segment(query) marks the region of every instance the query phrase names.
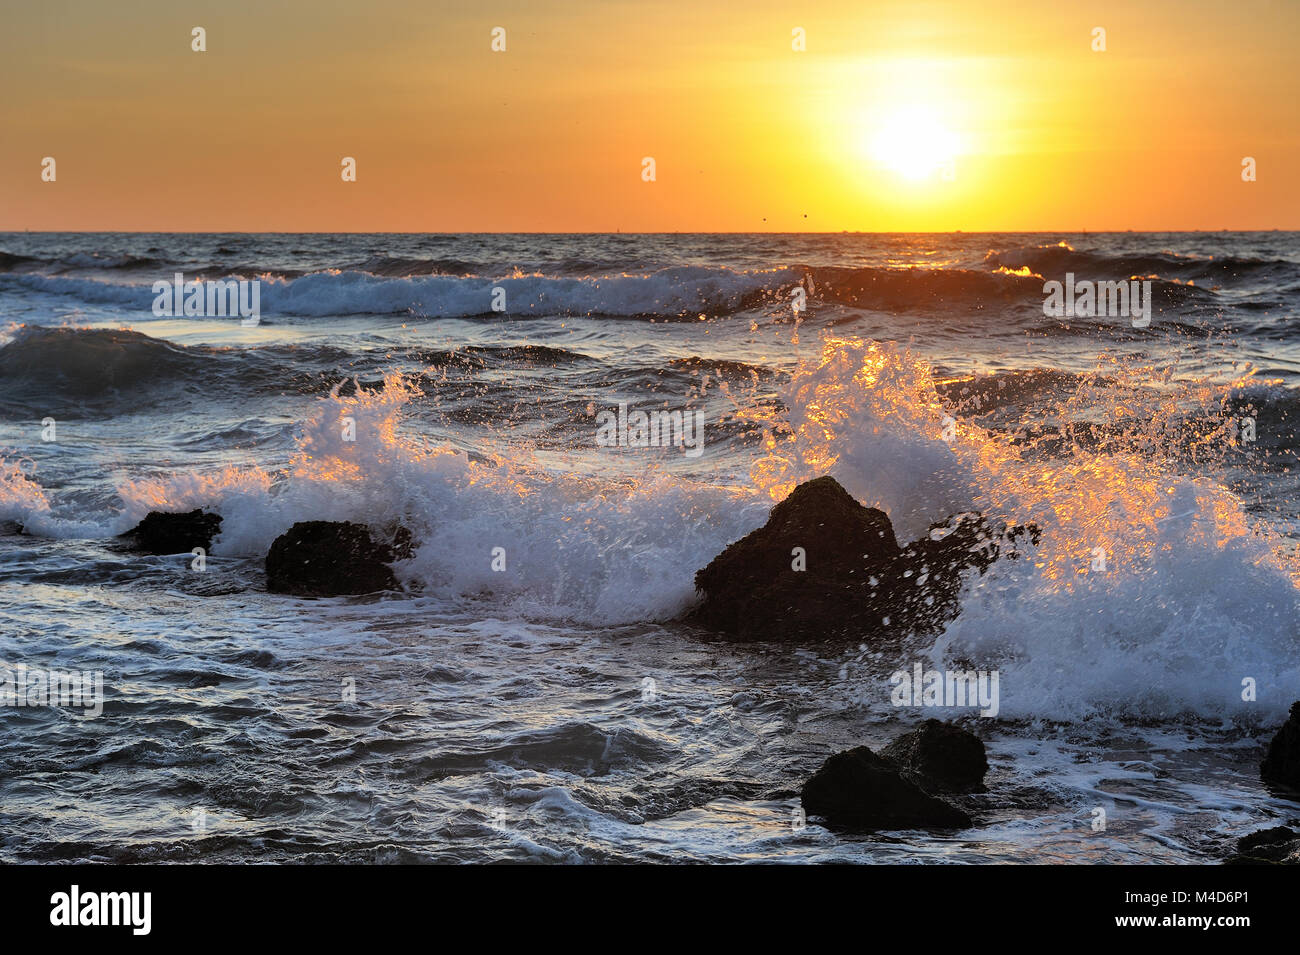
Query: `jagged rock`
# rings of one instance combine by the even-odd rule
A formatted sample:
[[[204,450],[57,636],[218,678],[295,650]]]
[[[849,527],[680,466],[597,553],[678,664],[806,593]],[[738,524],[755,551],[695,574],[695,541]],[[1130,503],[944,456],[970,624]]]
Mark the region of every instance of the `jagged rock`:
[[[976,736],[963,728],[934,719],[927,719],[921,728],[895,739],[880,753],[884,758],[894,763],[903,773],[929,792],[984,792],[983,779],[989,768],[984,743]]]
[[[394,546],[384,542],[376,542],[367,526],[351,522],[309,521],[296,523],[273,542],[266,556],[267,590],[274,592],[305,596],[333,596],[369,593],[397,588],[397,582],[388,564],[402,556],[409,555],[409,532]]]
[[[929,828],[967,828],[973,823],[963,811],[925,792],[913,782],[903,777],[893,764],[863,746],[831,756],[804,785],[801,796],[805,813],[823,818],[829,827],[866,831]]]
[[[1020,528],[999,534],[978,515],[959,515],[932,526],[928,536],[903,548],[898,545],[890,521],[882,511],[859,504],[833,477],[825,476],[798,485],[785,500],[773,507],[767,524],[729,546],[696,574],[695,583],[704,601],[687,616],[690,621],[740,640],[778,640],[902,635],[934,632],[956,616],[963,575],[969,569],[983,570],[1023,534],[1036,541],[1037,528]]]
[[[1285,826],[1280,826],[1252,833],[1238,840],[1235,854],[1225,860],[1223,864],[1300,864],[1300,834]]]
[[[212,539],[219,533],[222,522],[220,515],[196,509],[187,513],[151,512],[133,528],[119,536],[131,549],[157,555],[188,553],[197,547],[210,551]]]
[[[1261,778],[1267,781],[1284,785],[1300,791],[1300,700],[1292,704],[1288,719],[1282,726],[1270,743],[1267,755],[1260,767]]]
[[[691,618],[700,624],[742,639],[770,639],[795,634],[815,633],[842,614],[846,603],[861,591],[871,568],[882,567],[900,553],[888,517],[878,510],[865,508],[850,497],[833,478],[825,477],[802,484],[772,510],[767,524],[732,544],[695,575],[695,585],[706,598]],[[806,552],[807,570],[793,570],[795,547]]]

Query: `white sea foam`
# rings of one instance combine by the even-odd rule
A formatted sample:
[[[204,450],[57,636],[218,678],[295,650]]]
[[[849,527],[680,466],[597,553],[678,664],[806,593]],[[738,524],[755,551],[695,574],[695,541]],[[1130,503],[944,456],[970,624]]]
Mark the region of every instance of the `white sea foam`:
[[[789,269],[738,271],[723,267],[682,266],[649,273],[576,278],[523,275],[488,277],[431,276],[404,278],[379,277],[365,272],[329,270],[292,278],[261,276],[261,306],[263,313],[313,317],[373,314],[409,314],[428,317],[462,317],[494,314],[494,289],[504,289],[504,313],[508,317],[583,315],[688,317],[734,310],[751,297],[798,282],[800,273]],[[87,278],[56,277],[34,274],[0,274],[0,289],[7,285],[44,293],[71,296],[83,302],[149,311],[155,297],[149,284],[127,284]]]
[[[765,521],[766,509],[796,481],[830,472],[860,499],[887,511],[905,541],[954,511],[977,509],[995,518],[1039,524],[1043,540],[1027,559],[1000,562],[985,576],[972,579],[962,615],[930,649],[935,662],[965,658],[1001,670],[1002,716],[1077,719],[1103,714],[1154,718],[1186,713],[1250,722],[1277,718],[1300,693],[1300,605],[1289,567],[1275,555],[1277,542],[1251,528],[1236,498],[1209,480],[1168,474],[1149,458],[1078,451],[1071,459],[1028,460],[1009,442],[964,423],[951,441],[943,439],[943,409],[926,364],[902,349],[870,342],[841,341],[803,368],[788,388],[788,433],[755,468],[755,489],[739,490],[654,475],[615,483],[548,470],[526,456],[478,462],[451,448],[424,446],[402,435],[402,412],[417,395],[393,375],[381,391],[327,397],[304,427],[297,456],[283,475],[252,467],[131,482],[119,489],[128,506],[113,528],[122,530],[149,511],[213,507],[225,520],[213,553],[258,556],[296,520],[356,520],[381,528],[403,523],[420,544],[413,558],[396,566],[401,579],[416,590],[451,601],[484,601],[500,612],[602,625],[669,619],[686,610],[694,599],[693,574],[725,546]],[[43,491],[18,476],[5,483],[4,513],[70,537],[77,525],[54,526]],[[1243,679],[1257,684],[1258,701],[1242,700]],[[356,439],[344,440],[343,418],[356,421]],[[1098,545],[1108,558],[1104,572],[1091,564]],[[493,570],[494,548],[504,548],[505,571]]]
[[[398,565],[400,578],[428,593],[452,599],[488,598],[526,614],[606,624],[668,619],[684,611],[694,598],[693,574],[724,546],[764,520],[768,503],[757,495],[663,477],[613,486],[548,473],[522,461],[471,462],[464,453],[447,448],[425,448],[400,436],[401,410],[414,395],[393,375],[380,392],[326,398],[305,428],[286,484],[273,488],[273,476],[255,468],[132,482],[122,488],[128,525],[150,511],[211,507],[225,518],[214,554],[262,555],[276,536],[299,520],[354,520],[382,528],[400,524],[412,529],[419,546],[413,558]],[[355,441],[343,440],[343,418],[355,420]],[[493,570],[494,548],[504,548],[505,571]]]
[[[1155,718],[1191,713],[1256,722],[1280,717],[1300,694],[1300,608],[1292,564],[1281,556],[1281,540],[1248,521],[1240,501],[1212,480],[1178,475],[1160,460],[1156,439],[1165,437],[1163,421],[1150,421],[1143,453],[1094,453],[1078,447],[1071,456],[1033,459],[1006,439],[965,423],[944,441],[943,411],[927,364],[895,346],[856,342],[829,342],[821,360],[805,367],[789,386],[791,439],[755,466],[756,480],[779,499],[793,483],[829,471],[856,496],[887,511],[905,539],[955,511],[973,510],[1018,523],[1037,523],[1043,540],[1028,559],[999,561],[985,577],[972,579],[960,616],[931,649],[935,662],[965,658],[1002,668],[1002,715],[1076,719],[1104,713]],[[1246,679],[1255,680],[1257,700],[1242,700]]]

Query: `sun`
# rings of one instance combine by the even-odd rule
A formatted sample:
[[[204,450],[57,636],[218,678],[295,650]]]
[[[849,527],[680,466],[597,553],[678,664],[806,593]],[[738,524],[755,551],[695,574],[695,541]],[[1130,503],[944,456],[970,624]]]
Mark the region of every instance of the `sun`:
[[[871,132],[870,154],[874,160],[909,180],[917,181],[929,178],[937,173],[948,175],[959,150],[959,139],[943,122],[936,111],[925,106],[909,105],[896,107],[885,114]]]

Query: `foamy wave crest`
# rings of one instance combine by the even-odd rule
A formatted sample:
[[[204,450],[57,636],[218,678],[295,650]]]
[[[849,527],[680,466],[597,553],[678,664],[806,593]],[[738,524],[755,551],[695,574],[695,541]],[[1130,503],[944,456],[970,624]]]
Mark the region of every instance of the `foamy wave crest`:
[[[426,317],[467,317],[493,315],[494,288],[504,288],[507,317],[603,315],[622,317],[646,316],[693,319],[702,314],[710,316],[726,314],[761,303],[783,287],[797,283],[800,275],[789,268],[748,272],[719,267],[677,267],[642,275],[571,278],[523,275],[496,278],[435,276],[392,278],[356,271],[325,271],[294,278],[262,277],[260,304],[263,313],[316,317],[337,315],[410,314]],[[13,284],[33,291],[72,296],[86,303],[110,305],[149,311],[155,298],[149,284],[125,284],[96,280],[24,274],[0,276],[0,288]],[[171,281],[171,273],[158,278]]]
[[[853,496],[888,513],[901,539],[913,539],[926,531],[932,522],[958,512],[976,509],[977,491],[971,475],[941,437],[945,416],[929,364],[909,352],[882,343],[828,338],[820,360],[803,364],[784,394],[786,413],[748,415],[765,428],[771,452],[756,464],[752,474],[755,485],[776,501],[783,500],[798,483],[825,474],[834,474]]]
[[[0,450],[0,523],[12,523],[20,526],[24,532],[36,536],[55,538],[97,536],[103,532],[102,526],[92,522],[65,519],[56,515],[47,494],[35,477],[35,464],[28,458],[7,455]]]
[[[50,504],[42,488],[29,476],[30,462],[0,458],[0,521],[13,521],[24,524],[48,515]]]
[[[184,510],[208,506],[223,515],[222,533],[213,545],[213,554],[262,555],[275,537],[300,520],[355,520],[382,529],[409,527],[418,545],[414,557],[397,565],[399,576],[415,590],[450,600],[488,600],[498,612],[607,625],[669,619],[683,612],[695,598],[693,574],[726,545],[763,521],[768,504],[757,495],[661,478],[612,487],[548,472],[524,458],[477,460],[452,447],[427,447],[401,436],[402,408],[419,394],[396,375],[386,378],[383,390],[330,395],[305,425],[298,452],[286,472],[271,474],[254,468],[234,469],[206,477],[188,475],[129,483],[119,490],[132,521],[152,510]],[[493,548],[504,548],[506,570],[493,571]],[[347,418],[355,427],[355,440],[344,440]]]
[[[974,510],[1015,523],[1036,523],[1043,534],[1031,560],[998,562],[988,574],[971,581],[961,616],[931,648],[936,662],[970,660],[1002,668],[1003,715],[1076,719],[1104,713],[1136,717],[1169,717],[1183,712],[1252,721],[1279,717],[1300,693],[1300,609],[1294,571],[1277,541],[1251,526],[1238,500],[1211,480],[1181,476],[1157,447],[1179,443],[1166,429],[1177,400],[1128,413],[1147,424],[1126,436],[1132,451],[1115,444],[1103,453],[1076,446],[1063,456],[1036,458],[1013,440],[955,420],[943,407],[927,364],[901,348],[873,342],[827,340],[822,357],[801,369],[789,388],[790,420],[772,429],[769,454],[754,467],[755,482],[778,500],[798,481],[831,472],[857,497],[888,512],[905,539],[955,511]],[[1243,679],[1258,682],[1258,702],[1243,701]]]
[[[694,601],[693,573],[727,545],[763,522],[769,505],[801,480],[830,472],[861,500],[887,510],[904,540],[925,532],[931,522],[966,509],[1042,528],[1041,542],[1024,559],[1002,561],[969,581],[962,614],[927,651],[938,664],[974,663],[1001,671],[1002,716],[1051,719],[1196,717],[1255,722],[1277,719],[1300,693],[1300,608],[1291,565],[1278,555],[1277,542],[1252,527],[1236,498],[1209,480],[1184,476],[1151,445],[1170,442],[1168,418],[1178,401],[1131,409],[1133,420],[1152,422],[1100,450],[1079,445],[1052,456],[1037,456],[1014,439],[959,421],[941,398],[928,364],[906,350],[875,342],[828,340],[820,358],[803,366],[787,388],[787,415],[768,421],[768,455],[754,466],[754,490],[734,490],[653,475],[613,485],[547,470],[526,455],[473,459],[458,448],[421,445],[401,435],[403,408],[419,394],[396,375],[381,390],[329,395],[306,424],[291,467],[273,474],[251,469],[133,484],[121,489],[133,519],[152,509],[216,508],[226,519],[213,553],[259,555],[296,520],[359,520],[381,529],[404,525],[415,533],[417,552],[396,569],[413,590],[455,602],[482,601],[493,612],[607,625],[673,618]],[[1247,678],[1258,684],[1257,702],[1241,700]],[[506,571],[493,571],[493,548],[504,548]],[[355,425],[355,440],[345,440],[347,418]],[[775,414],[764,405],[748,414]]]
[[[1192,715],[1255,725],[1279,721],[1300,693],[1300,647],[1296,588],[1287,574],[1277,567],[1266,543],[1249,536],[1219,539],[1204,488],[1186,480],[1173,486],[1172,504],[1187,511],[1155,529],[1145,542],[1151,554],[1138,568],[1130,563],[1065,586],[1042,566],[1001,562],[964,597],[962,613],[930,650],[934,660],[976,660],[1001,670],[1001,714],[1005,717],[1077,721],[1103,715],[1156,720]],[[1257,701],[1243,700],[1248,679],[1256,685]]]

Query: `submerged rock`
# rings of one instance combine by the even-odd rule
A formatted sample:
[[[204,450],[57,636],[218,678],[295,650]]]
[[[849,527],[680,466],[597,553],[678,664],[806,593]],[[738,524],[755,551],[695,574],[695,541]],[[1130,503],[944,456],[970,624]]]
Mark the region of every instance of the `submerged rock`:
[[[1238,840],[1235,854],[1225,860],[1224,864],[1300,864],[1300,834],[1284,825],[1252,833]]]
[[[973,823],[965,812],[925,792],[915,783],[905,778],[893,764],[863,746],[831,756],[803,786],[801,798],[805,812],[822,818],[829,827],[865,831],[929,828],[967,828]]]
[[[397,589],[397,582],[388,563],[410,554],[410,533],[399,534],[395,546],[375,541],[368,526],[351,522],[310,521],[296,523],[273,542],[266,556],[267,590],[274,592],[305,596],[332,596],[361,594]]]
[[[1261,764],[1260,771],[1262,779],[1300,790],[1300,700],[1292,704],[1288,719],[1282,726],[1271,742],[1265,759]]]
[[[151,512],[132,529],[119,536],[129,548],[156,555],[166,555],[188,553],[197,547],[210,551],[212,539],[219,533],[222,522],[220,515],[196,509],[187,513]]]
[[[888,517],[881,510],[861,506],[833,477],[825,476],[798,485],[786,499],[773,508],[766,524],[728,547],[695,575],[695,584],[704,601],[687,616],[691,621],[739,640],[805,639],[840,636],[893,635],[936,631],[958,614],[957,599],[965,572],[973,568],[983,571],[1022,535],[1037,541],[1036,527],[998,534],[977,514],[959,515],[932,526],[926,538],[900,548]]]
[[[984,792],[983,779],[989,768],[984,743],[976,736],[963,728],[929,718],[919,729],[901,736],[882,750],[881,755],[892,762],[926,790],[953,792]]]

